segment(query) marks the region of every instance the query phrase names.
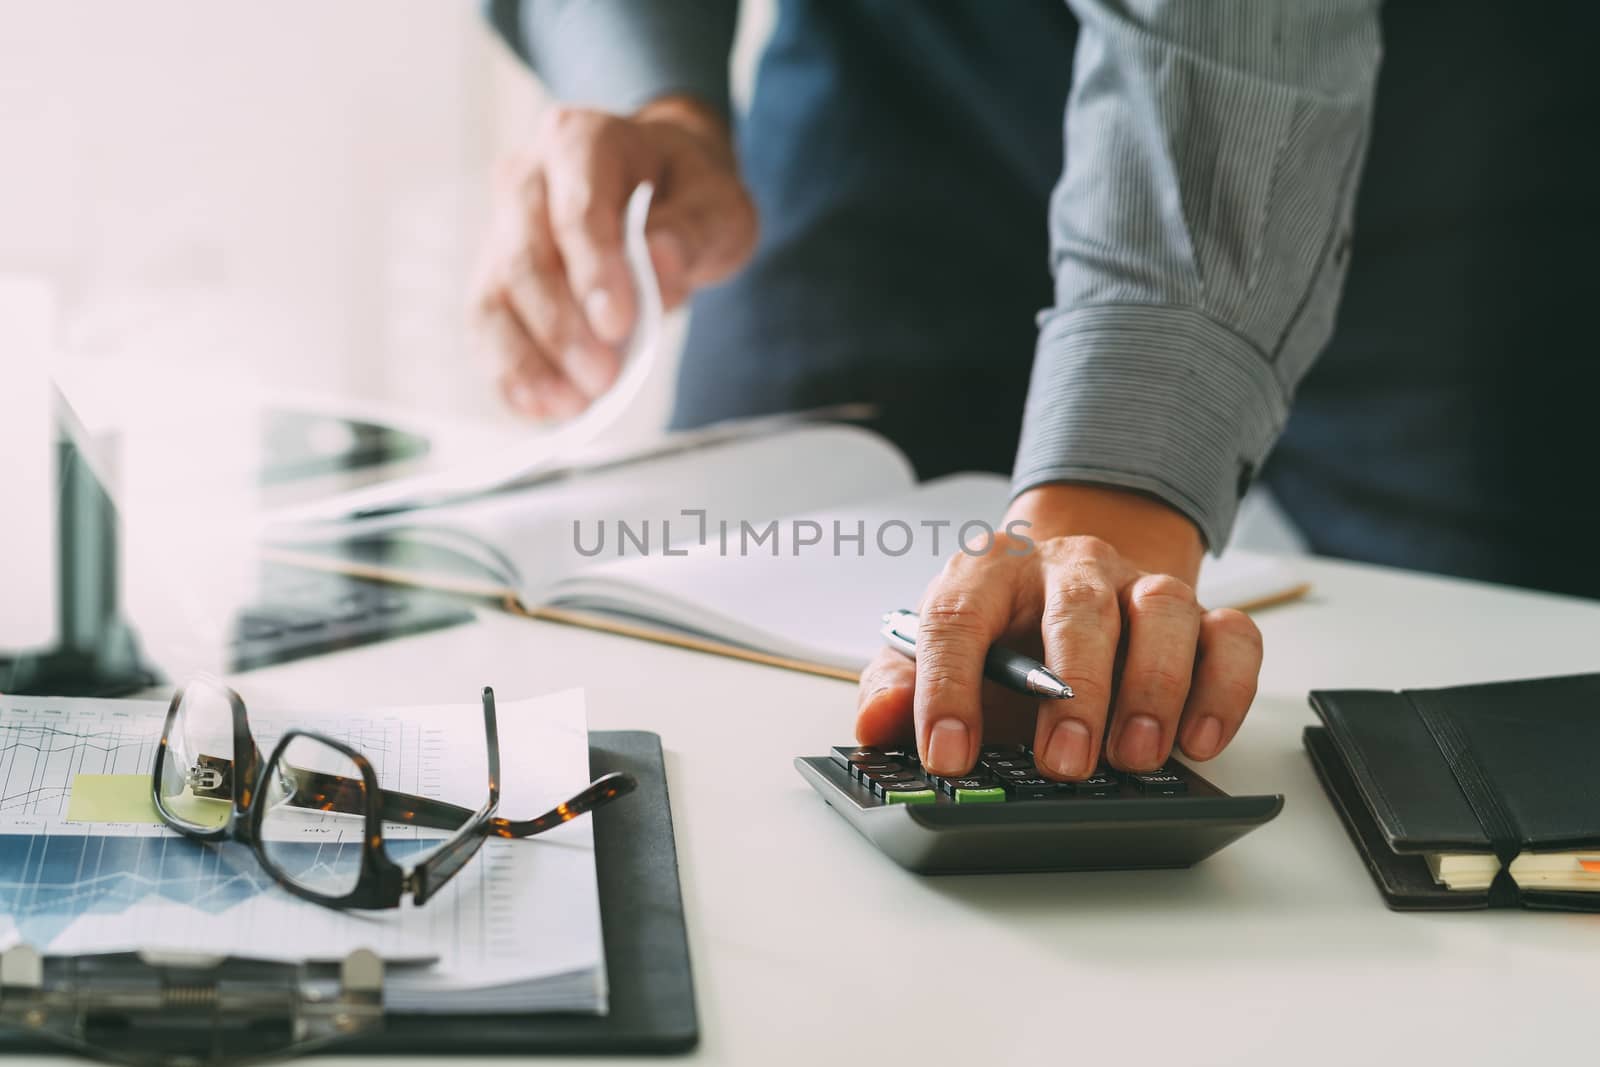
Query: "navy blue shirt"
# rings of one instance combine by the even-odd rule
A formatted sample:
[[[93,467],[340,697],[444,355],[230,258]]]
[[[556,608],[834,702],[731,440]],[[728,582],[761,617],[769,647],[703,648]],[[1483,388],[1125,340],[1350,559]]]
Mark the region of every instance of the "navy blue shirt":
[[[1596,527],[1600,482],[1600,344],[1593,325],[1600,233],[1595,117],[1600,111],[1592,45],[1600,36],[1600,6],[1579,2],[1527,6],[1480,2],[1451,4],[1447,15],[1431,4],[1396,2],[1384,10],[1385,52],[1367,166],[1358,197],[1352,259],[1333,340],[1298,390],[1289,424],[1266,470],[1267,483],[1319,553],[1589,596],[1600,596]]]
[[[684,427],[736,414],[850,401],[874,401],[883,413],[877,425],[905,449],[924,478],[964,468],[1011,472],[1037,332],[1034,316],[1052,302],[1045,205],[1062,168],[1062,113],[1069,88],[1076,24],[1060,0],[1035,0],[997,5],[896,5],[787,0],[763,55],[747,115],[737,125],[739,157],[763,221],[760,244],[750,265],[729,283],[696,296],[674,423]]]

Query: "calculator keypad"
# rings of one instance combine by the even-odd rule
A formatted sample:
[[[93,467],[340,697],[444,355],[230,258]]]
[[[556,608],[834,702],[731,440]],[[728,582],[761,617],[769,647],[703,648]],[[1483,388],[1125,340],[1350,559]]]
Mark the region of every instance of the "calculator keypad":
[[[884,803],[984,803],[1106,798],[1125,795],[1125,787],[1131,796],[1164,797],[1187,795],[1189,783],[1186,770],[1174,761],[1149,773],[1123,773],[1103,766],[1086,779],[1076,782],[1057,782],[1038,773],[1030,750],[1021,745],[995,745],[982,748],[978,763],[968,775],[956,777],[925,775],[914,749],[840,746],[832,749],[832,759],[848,770],[850,776]]]
[[[1088,797],[1113,797],[1120,794],[1120,781],[1116,773],[1103,767],[1097,769],[1096,773],[1078,782],[1073,783],[1074,795]]]
[[[1170,768],[1164,768],[1156,772],[1128,775],[1129,779],[1143,795],[1169,796],[1186,794],[1188,790],[1187,782],[1180,775],[1173,773]]]

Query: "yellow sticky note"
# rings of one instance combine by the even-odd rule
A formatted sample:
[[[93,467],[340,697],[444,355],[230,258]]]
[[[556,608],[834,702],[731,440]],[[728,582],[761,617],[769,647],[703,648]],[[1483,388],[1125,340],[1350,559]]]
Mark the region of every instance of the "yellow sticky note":
[[[151,778],[147,775],[114,775],[81,773],[74,776],[66,817],[68,821],[96,823],[110,822],[156,824],[162,821],[155,808],[151,793]]]

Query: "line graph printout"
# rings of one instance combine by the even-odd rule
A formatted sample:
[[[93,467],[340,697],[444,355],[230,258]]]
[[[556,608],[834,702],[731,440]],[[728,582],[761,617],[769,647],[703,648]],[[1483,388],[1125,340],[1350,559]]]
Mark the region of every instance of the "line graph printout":
[[[603,1010],[605,985],[591,824],[582,818],[530,841],[493,840],[429,905],[384,912],[340,912],[299,900],[276,886],[244,845],[194,843],[158,824],[147,788],[167,705],[156,702],[0,697],[0,948],[23,940],[52,955],[157,948],[279,959],[337,959],[362,946],[405,966],[392,970],[385,997],[399,1009],[459,1011],[442,992],[469,990],[486,1011],[500,998],[510,1010]],[[265,753],[291,725],[315,730],[351,744],[370,758],[383,786],[478,808],[487,774],[479,704],[290,715],[251,711],[251,728]],[[588,759],[583,694],[575,690],[543,698],[501,703],[502,814],[518,819],[547,809],[587,783]],[[330,849],[359,849],[359,830],[340,817],[309,814],[297,821],[306,840],[304,863],[327,862]],[[408,867],[444,833],[410,825],[385,828],[391,857]]]
[[[129,706],[101,712],[73,701],[47,705],[39,702],[0,698],[0,827],[10,834],[13,824],[43,828],[54,817],[65,815],[74,776],[80,772],[111,774],[149,774],[162,721],[162,707],[141,702],[126,702]],[[16,707],[36,703],[38,707]]]
[[[139,776],[149,779],[167,705],[143,701],[74,701],[0,697],[0,830],[9,833],[22,828],[48,829],[56,833],[102,833],[103,825],[72,822],[69,805],[78,776]],[[384,788],[462,801],[475,809],[483,799],[462,786],[476,786],[485,779],[480,711],[472,708],[399,709],[391,712],[360,715],[251,716],[251,729],[263,754],[271,750],[284,728],[309,728],[353,745],[372,761]],[[394,827],[394,834],[430,832],[416,827]],[[150,823],[148,818],[133,810],[128,823]],[[473,727],[479,737],[479,748],[471,748]]]

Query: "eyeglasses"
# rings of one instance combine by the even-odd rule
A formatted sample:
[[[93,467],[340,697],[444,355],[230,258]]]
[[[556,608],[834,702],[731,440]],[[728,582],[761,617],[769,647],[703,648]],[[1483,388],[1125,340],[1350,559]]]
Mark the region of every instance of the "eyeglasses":
[[[286,890],[317,903],[339,908],[374,909],[397,907],[408,893],[418,906],[426,902],[476,854],[488,837],[522,838],[541,833],[633,791],[637,783],[627,774],[608,773],[562,804],[531,820],[515,821],[498,818],[500,764],[494,693],[486,686],[482,694],[488,769],[487,800],[476,811],[441,801],[380,788],[374,765],[359,751],[333,738],[296,728],[285,732],[265,761],[252,736],[243,699],[231,689],[208,679],[180,687],[169,706],[152,773],[153,802],[161,818],[171,829],[203,842],[237,841],[250,846],[263,869]],[[386,822],[455,831],[408,871],[396,863],[383,836]],[[326,825],[308,828],[308,816],[353,816],[348,833],[336,831],[330,841]],[[405,846],[436,844],[406,840]]]

